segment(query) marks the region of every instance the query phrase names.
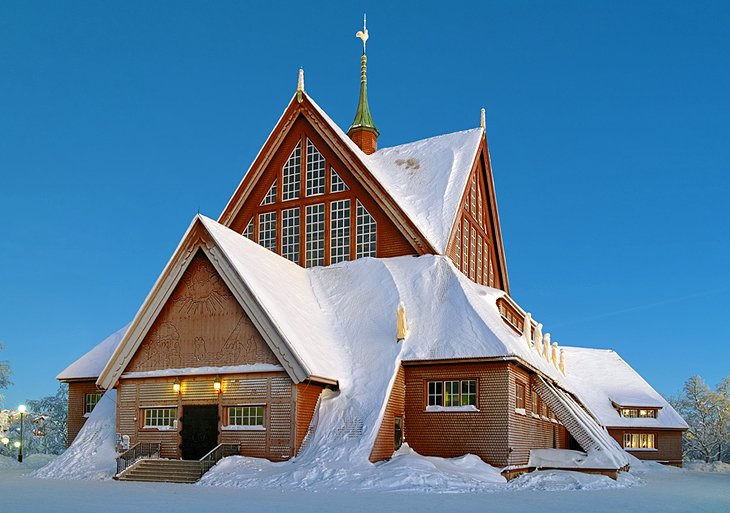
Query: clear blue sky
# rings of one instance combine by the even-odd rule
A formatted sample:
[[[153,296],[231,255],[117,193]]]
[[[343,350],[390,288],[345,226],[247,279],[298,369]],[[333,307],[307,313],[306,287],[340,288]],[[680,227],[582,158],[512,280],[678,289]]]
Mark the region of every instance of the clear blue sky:
[[[354,35],[366,10],[371,37],[368,43],[370,105],[384,147],[479,125],[479,108],[487,107],[488,133],[513,296],[562,344],[614,348],[662,393],[675,393],[689,375],[700,374],[711,384],[730,372],[730,238],[728,234],[730,182],[730,4],[726,2],[469,2],[334,3],[154,2],[44,2],[4,0],[0,5],[0,332],[16,385],[6,392],[5,406],[55,392],[57,372],[133,317],[197,210],[216,219],[295,90],[297,68],[305,67],[307,90],[342,128],[351,124],[357,101],[360,48]]]

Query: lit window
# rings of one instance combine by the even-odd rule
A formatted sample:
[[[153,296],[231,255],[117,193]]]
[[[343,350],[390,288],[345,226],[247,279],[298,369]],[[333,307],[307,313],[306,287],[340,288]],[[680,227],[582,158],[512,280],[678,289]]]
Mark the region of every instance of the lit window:
[[[622,417],[631,418],[656,418],[656,409],[645,409],[627,408],[623,408],[619,411]]]
[[[287,209],[282,211],[282,256],[296,263],[299,263],[300,235],[300,208]]]
[[[348,186],[345,183],[335,170],[331,167],[331,192],[333,193],[337,192],[341,192],[349,190]]]
[[[306,268],[324,265],[325,231],[325,205],[321,202],[320,204],[308,205],[306,208],[306,233],[305,246],[306,250],[305,257],[305,264]]]
[[[158,428],[163,427],[170,428],[175,426],[176,408],[155,408],[153,409],[144,409],[144,427],[154,427]]]
[[[307,138],[307,151],[306,174],[306,196],[311,196],[324,194],[325,190],[325,160],[323,156]]]
[[[272,251],[276,251],[276,212],[268,212],[266,213],[259,214],[259,244],[264,247]]]
[[[250,240],[254,240],[254,227],[253,218],[251,218],[248,223],[243,233],[243,236],[249,238]]]
[[[90,393],[85,395],[84,408],[84,414],[90,413],[94,408],[102,396],[102,393]]]
[[[277,191],[277,184],[276,179],[271,186],[264,199],[260,205],[267,205],[275,203],[276,199]]]
[[[655,449],[655,437],[653,433],[624,433],[624,447],[632,449]]]
[[[300,191],[301,161],[301,142],[299,142],[284,166],[282,172],[282,200],[285,201],[299,198]]]
[[[330,204],[331,209],[330,224],[330,263],[332,264],[343,261],[348,260],[350,255],[350,199],[334,201]]]
[[[264,410],[264,406],[240,406],[236,407],[227,407],[227,420],[226,425],[233,426],[263,426]]]
[[[376,222],[364,206],[357,200],[356,217],[356,258],[372,256],[376,256],[376,241],[377,231]]]
[[[476,380],[463,380],[461,381],[454,380],[450,381],[429,381],[427,386],[428,406],[458,407],[459,406],[476,406]]]
[[[515,408],[521,409],[525,409],[525,396],[526,388],[524,384],[517,382],[515,389]]]

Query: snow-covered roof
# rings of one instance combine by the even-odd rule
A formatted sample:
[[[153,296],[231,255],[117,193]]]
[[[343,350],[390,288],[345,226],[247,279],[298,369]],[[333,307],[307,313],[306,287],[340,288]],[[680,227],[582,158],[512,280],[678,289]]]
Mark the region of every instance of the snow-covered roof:
[[[615,351],[563,346],[568,364],[566,381],[571,388],[576,391],[583,402],[605,427],[616,427],[674,428],[686,429],[687,425],[683,419],[661,395],[657,392],[629,365]],[[659,408],[656,418],[627,418],[620,415],[615,405],[652,408]]]
[[[381,184],[439,254],[444,254],[464,191],[481,142],[484,137],[484,128],[478,128],[442,135],[379,150],[370,155],[364,153],[311,97],[307,96],[312,105],[335,132]]]
[[[63,381],[83,379],[96,379],[104,367],[129,327],[129,324],[122,328],[105,339],[70,365],[57,375],[56,379]]]
[[[379,150],[365,158],[365,162],[371,172],[384,187],[438,252],[444,254],[456,217],[460,201],[466,188],[468,178],[484,135],[483,128],[475,128]]]

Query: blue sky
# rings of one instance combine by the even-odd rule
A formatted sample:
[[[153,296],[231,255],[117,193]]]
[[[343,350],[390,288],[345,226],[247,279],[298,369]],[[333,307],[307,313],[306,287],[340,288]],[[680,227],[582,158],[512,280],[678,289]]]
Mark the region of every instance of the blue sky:
[[[700,374],[711,384],[730,373],[730,327],[729,147],[730,133],[730,5],[726,2],[474,2],[472,6],[456,2],[263,3],[252,8],[245,2],[39,2],[6,0],[0,4],[0,270],[0,359],[10,360],[16,385],[5,393],[7,406],[56,391],[55,375],[65,366],[132,318],[197,210],[216,219],[295,90],[298,67],[306,68],[306,89],[342,128],[350,125],[357,102],[360,46],[354,35],[366,10],[371,37],[368,43],[370,104],[383,147],[477,126],[481,106],[487,107],[488,134],[513,297],[546,326],[560,344],[614,348],[663,394],[675,393],[689,375]]]

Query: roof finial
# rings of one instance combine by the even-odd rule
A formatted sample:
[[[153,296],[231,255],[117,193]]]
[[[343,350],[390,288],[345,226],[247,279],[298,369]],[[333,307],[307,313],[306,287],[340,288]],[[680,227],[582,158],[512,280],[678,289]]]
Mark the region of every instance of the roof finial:
[[[481,108],[480,115],[480,128],[485,129],[486,127],[486,115],[485,108]]]
[[[302,100],[302,94],[304,91],[304,72],[303,68],[300,68],[298,74],[297,95],[297,99],[300,104]]]
[[[369,38],[368,31],[366,27],[366,14],[364,14],[363,17],[363,30],[356,33],[356,37],[361,39],[363,44],[363,55],[367,54],[366,53],[366,42]]]

